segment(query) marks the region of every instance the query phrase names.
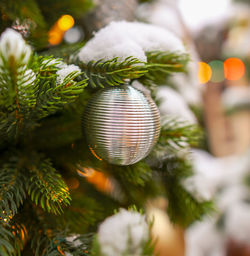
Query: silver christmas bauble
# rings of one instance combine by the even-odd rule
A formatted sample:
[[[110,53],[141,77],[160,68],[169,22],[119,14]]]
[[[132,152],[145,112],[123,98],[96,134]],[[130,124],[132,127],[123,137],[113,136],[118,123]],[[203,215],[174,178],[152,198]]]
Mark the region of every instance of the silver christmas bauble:
[[[88,103],[84,112],[83,120],[85,133],[91,151],[99,160],[103,159],[112,164],[121,165],[130,165],[135,163],[147,156],[158,139],[160,132],[160,117],[158,109],[156,105],[149,95],[145,94],[131,86],[127,85],[121,85],[123,86],[102,89],[95,94]]]

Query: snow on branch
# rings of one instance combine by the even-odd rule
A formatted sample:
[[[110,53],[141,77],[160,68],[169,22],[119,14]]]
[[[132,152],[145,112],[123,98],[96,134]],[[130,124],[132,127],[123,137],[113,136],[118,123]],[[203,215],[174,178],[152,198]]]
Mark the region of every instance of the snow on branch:
[[[7,28],[2,34],[0,38],[0,66],[2,66],[4,62],[6,62],[13,58],[17,63],[23,64],[27,64],[28,61],[31,55],[31,47],[28,45],[26,43],[20,34],[12,29]]]
[[[179,38],[177,38],[174,34],[167,30],[153,25],[135,22],[118,21],[120,22],[112,22],[107,26],[96,33],[92,39],[81,49],[78,55],[79,60],[86,63],[90,61],[105,60],[110,60],[117,57],[120,62],[128,57],[132,56],[145,63],[147,60],[146,52],[157,51],[180,52],[180,54],[186,52],[184,46]]]

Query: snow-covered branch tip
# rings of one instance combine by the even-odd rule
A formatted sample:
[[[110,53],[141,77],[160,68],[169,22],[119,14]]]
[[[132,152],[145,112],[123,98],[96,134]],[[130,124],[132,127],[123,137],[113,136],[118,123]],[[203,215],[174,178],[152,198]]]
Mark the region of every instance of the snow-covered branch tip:
[[[2,34],[0,38],[0,67],[4,65],[7,63],[10,65],[14,63],[20,65],[26,65],[28,62],[32,53],[31,47],[27,44],[26,43],[20,34],[14,30],[7,28]]]

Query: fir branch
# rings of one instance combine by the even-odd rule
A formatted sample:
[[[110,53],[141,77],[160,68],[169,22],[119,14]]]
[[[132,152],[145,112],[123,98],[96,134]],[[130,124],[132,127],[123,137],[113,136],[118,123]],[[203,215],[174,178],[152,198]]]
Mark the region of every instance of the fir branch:
[[[39,54],[39,55],[44,56],[52,56],[52,55],[57,58],[63,58],[63,59],[66,63],[73,62],[77,55],[79,51],[86,43],[85,40],[83,43],[82,41],[80,42],[70,44],[62,45],[59,47],[54,47],[40,53]]]
[[[76,80],[81,74],[75,71],[67,75],[61,84],[57,84],[56,80],[57,76],[56,72],[59,70],[58,66],[63,64],[62,63],[61,59],[57,59],[52,57],[34,57],[32,60],[32,67],[35,72],[25,66],[16,66],[16,64],[12,67],[6,62],[0,73],[0,85],[1,89],[0,94],[0,101],[2,108],[2,112],[11,115],[15,111],[16,120],[11,121],[10,127],[14,132],[17,125],[20,129],[21,127],[32,120],[38,120],[56,112],[62,109],[65,105],[75,101],[78,96],[82,93],[84,88],[87,84],[87,78],[77,82]]]
[[[93,235],[91,233],[83,235],[78,235],[71,239],[70,235],[65,231],[60,232],[53,230],[41,232],[39,231],[34,231],[34,235],[31,240],[31,247],[34,251],[34,256],[41,256],[39,255],[53,256],[64,255],[68,253],[75,256],[88,256],[90,251],[90,247],[92,240]]]
[[[154,249],[156,245],[156,240],[154,240],[151,238],[144,244],[143,248],[143,252],[142,255],[147,256],[153,256],[156,254],[154,253],[155,251]]]
[[[100,244],[99,243],[97,234],[96,234],[93,239],[92,247],[91,250],[91,254],[89,255],[94,256],[100,256],[102,255],[101,250]]]
[[[186,227],[191,224],[195,221],[201,220],[203,216],[208,214],[215,210],[212,201],[206,201],[200,202],[191,194],[180,185],[175,183],[170,186],[169,187],[167,195],[169,202],[168,213],[171,219],[174,223],[179,223],[181,226]]]
[[[0,133],[4,134],[6,133],[8,137],[16,138],[19,132],[23,127],[24,120],[27,115],[34,107],[36,102],[35,95],[35,83],[36,75],[32,70],[28,68],[28,58],[30,58],[30,50],[28,46],[17,36],[12,40],[19,40],[20,47],[19,51],[15,56],[14,51],[16,49],[11,49],[13,52],[7,56],[4,52],[0,52],[0,58],[1,62],[0,67],[0,111],[2,114],[0,119],[1,124]],[[4,47],[7,47],[6,42]]]
[[[90,254],[90,249],[91,247],[93,234],[91,233],[88,234],[75,236],[73,239],[69,237],[65,237],[65,235],[59,233],[53,240],[47,248],[46,248],[48,256],[52,256],[53,255],[53,251],[55,251],[55,246],[50,246],[53,244],[57,243],[57,247],[56,247],[59,252],[66,252],[75,256],[89,256]]]
[[[171,119],[167,117],[165,117],[161,122],[161,137],[160,135],[159,143],[163,145],[168,145],[174,147],[178,149],[188,146],[197,146],[202,136],[202,132],[198,125],[192,124],[187,123],[189,122],[179,120],[177,119]]]
[[[17,109],[20,113],[21,115],[25,116],[25,114],[29,111],[33,109],[36,103],[35,92],[35,88],[36,86],[34,81],[36,77],[35,73],[30,69],[26,69],[18,75],[21,77],[18,77],[17,82],[16,99],[16,103]]]
[[[16,252],[15,251],[13,244],[11,240],[13,239],[13,235],[9,229],[9,225],[4,225],[6,226],[0,225],[0,251],[1,255],[6,256],[12,255]]]
[[[63,83],[55,87],[49,86],[49,81],[48,81],[44,83],[44,87],[47,87],[43,93],[39,95],[39,99],[38,97],[37,102],[33,115],[34,115],[39,119],[43,118],[56,112],[62,109],[65,105],[75,101],[78,96],[82,93],[84,88],[86,84],[87,79],[83,80],[79,82],[73,82],[73,79],[77,77],[80,74],[76,72],[72,72],[64,79]]]
[[[153,68],[152,71],[156,71],[159,67],[159,72],[163,67],[162,71],[167,73],[172,72],[183,72],[186,70],[186,66],[189,61],[189,56],[190,55],[176,52],[169,52],[155,51],[151,51],[153,52],[148,52],[146,53],[147,57],[147,62],[146,66],[152,68]]]
[[[135,204],[139,207],[142,207],[145,202],[146,198],[147,200],[148,191],[145,189],[148,188],[148,184],[152,178],[152,170],[143,160],[137,163],[130,166],[122,166],[108,165],[106,171],[111,173],[110,174],[114,177],[118,184],[118,188],[122,191],[118,193],[122,194],[122,201],[130,204]],[[151,191],[153,195],[154,192]]]
[[[108,169],[112,171],[112,174],[114,174],[116,178],[129,186],[129,184],[143,187],[147,181],[149,181],[152,177],[152,173],[150,168],[147,164],[142,161],[139,162],[133,165],[127,166],[109,166]]]
[[[1,146],[5,144],[8,140],[12,141],[16,139],[17,137],[17,133],[16,116],[15,112],[11,113],[12,114],[1,113],[0,122],[0,138],[1,136],[0,144]]]
[[[77,193],[72,191],[72,202],[70,206],[65,209],[64,213],[60,216],[56,216],[53,221],[56,225],[62,229],[69,229],[73,233],[79,234],[87,231],[89,227],[94,227],[97,223],[97,222],[102,220],[105,216],[102,208],[95,199],[91,198],[87,196],[82,197],[83,190]]]
[[[0,222],[9,222],[18,211],[19,206],[21,205],[26,197],[25,189],[25,178],[22,174],[18,167],[18,159],[13,157],[8,163],[4,164],[0,171]]]
[[[153,83],[158,84],[164,84],[166,81],[166,77],[172,73],[177,72],[185,72],[186,70],[186,66],[189,60],[189,55],[187,54],[183,54],[170,52],[152,51],[153,52],[148,52],[146,53],[147,57],[147,64],[146,62],[145,67],[148,71],[141,79],[142,83],[149,86]]]
[[[33,109],[36,103],[35,92],[35,79],[36,77],[34,72],[26,67],[23,66],[11,71],[9,70],[1,70],[6,73],[0,73],[0,88],[0,108],[2,113],[0,119],[0,132],[8,137],[13,139],[17,138],[19,132],[23,129],[25,130],[26,128],[24,120],[28,119],[30,111]],[[29,119],[29,126],[31,123]],[[5,77],[5,80],[2,78]]]
[[[37,66],[39,82],[37,86],[36,97],[37,97],[36,106],[31,114],[31,118],[40,119],[52,114],[60,110],[62,110],[65,105],[75,101],[83,91],[87,84],[87,78],[85,77],[80,81],[76,81],[81,74],[75,71],[72,72],[66,76],[61,84],[57,84],[56,77],[57,79],[56,71],[59,70],[58,66],[63,64],[62,63],[61,59],[56,59],[52,57],[39,57]]]
[[[35,165],[28,167],[31,175],[26,187],[29,195],[30,195],[31,199],[35,204],[40,205],[43,209],[55,214],[59,214],[63,211],[62,204],[66,206],[70,204],[70,200],[71,200],[68,187],[67,186],[59,173],[53,168],[52,164],[49,159],[41,158],[39,162],[34,164]]]
[[[81,62],[78,64],[80,67],[86,74],[89,79],[89,84],[93,87],[98,87],[113,86],[117,86],[125,83],[126,79],[135,79],[140,77],[144,75],[147,71],[144,67],[144,63],[133,57],[127,57],[123,62],[118,62],[118,57],[111,60],[106,61],[100,60],[96,62],[92,61],[87,64]]]
[[[24,240],[27,235],[26,230],[24,226],[16,223],[10,222],[12,223],[5,223],[4,225],[0,224],[0,255],[3,256],[13,256],[20,255],[24,245]]]
[[[175,156],[172,156],[165,159],[158,167],[154,167],[154,175],[159,176],[165,185],[166,192],[168,201],[168,213],[172,221],[181,225],[185,227],[189,225],[196,220],[200,220],[203,215],[209,213],[214,210],[213,203],[210,201],[205,201],[201,202],[196,199],[193,195],[186,190],[183,184],[184,180],[193,174],[192,167],[190,163],[184,158],[179,158]]]
[[[196,147],[200,143],[203,133],[199,126],[194,124],[190,124],[185,121],[183,121],[176,119],[166,117],[161,120],[161,134],[157,143],[150,154],[148,158],[151,166],[153,162],[161,161],[167,157],[165,156],[171,155],[175,155],[182,149],[193,147]]]
[[[28,69],[27,65],[23,64],[20,60],[16,61],[13,57],[13,59],[9,58],[7,62],[1,55],[3,53],[0,53],[0,57],[2,60],[2,65],[0,68],[0,104],[2,112],[11,113],[12,111],[16,111],[17,119],[18,121],[22,117],[23,113],[25,113],[27,109],[29,109],[33,107],[35,103],[34,93],[34,89],[31,85],[33,82],[35,75],[30,72],[32,71]]]
[[[97,61],[92,61],[86,64],[82,62],[78,64],[81,68],[86,74],[89,79],[89,82],[92,87],[118,86],[125,83],[126,79],[137,79],[141,80],[145,84],[150,85],[152,81],[157,84],[165,82],[166,76],[174,72],[184,72],[186,68],[186,65],[189,60],[188,54],[171,53],[167,52],[154,51],[156,52],[148,52],[147,57],[148,63],[142,62],[132,56],[127,58],[121,62],[118,61],[118,57],[111,60],[105,61],[101,60]]]

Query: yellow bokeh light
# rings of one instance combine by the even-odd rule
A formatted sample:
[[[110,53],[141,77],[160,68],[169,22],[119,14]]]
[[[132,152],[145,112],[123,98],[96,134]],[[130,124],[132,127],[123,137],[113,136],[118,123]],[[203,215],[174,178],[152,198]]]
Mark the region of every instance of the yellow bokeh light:
[[[57,24],[60,30],[65,31],[66,31],[74,26],[74,18],[70,15],[65,15],[61,16],[57,22]]]
[[[198,74],[198,78],[201,84],[202,82],[203,84],[208,82],[211,78],[212,74],[212,70],[210,66],[207,63],[203,62],[199,62],[198,65],[199,65]]]

